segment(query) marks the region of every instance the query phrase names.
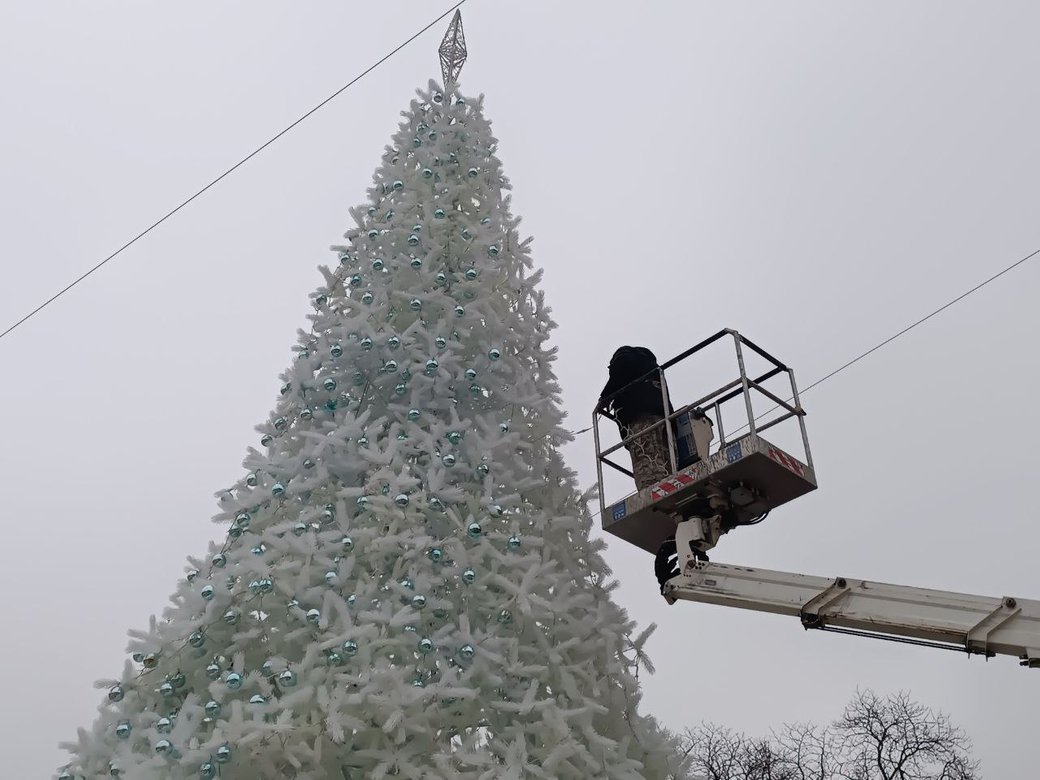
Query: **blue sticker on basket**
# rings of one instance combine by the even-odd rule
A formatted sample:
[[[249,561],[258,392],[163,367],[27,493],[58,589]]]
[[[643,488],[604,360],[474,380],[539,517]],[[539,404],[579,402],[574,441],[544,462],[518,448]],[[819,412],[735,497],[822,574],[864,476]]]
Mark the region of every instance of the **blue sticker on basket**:
[[[613,520],[617,521],[626,516],[627,512],[626,503],[623,501],[612,506],[612,512]]]
[[[738,442],[728,446],[726,449],[726,457],[727,463],[732,463],[740,459],[742,455],[740,442]]]

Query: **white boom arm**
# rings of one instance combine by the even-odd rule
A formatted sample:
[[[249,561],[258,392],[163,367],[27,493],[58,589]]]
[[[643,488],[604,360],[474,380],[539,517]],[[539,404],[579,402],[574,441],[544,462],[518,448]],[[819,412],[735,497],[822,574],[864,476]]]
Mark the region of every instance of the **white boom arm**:
[[[679,548],[679,574],[664,583],[663,594],[670,604],[682,599],[799,617],[806,628],[818,628],[966,651],[970,654],[1017,656],[1025,667],[1040,668],[1040,600],[987,597],[841,578],[835,579],[697,561],[687,550],[689,545]]]

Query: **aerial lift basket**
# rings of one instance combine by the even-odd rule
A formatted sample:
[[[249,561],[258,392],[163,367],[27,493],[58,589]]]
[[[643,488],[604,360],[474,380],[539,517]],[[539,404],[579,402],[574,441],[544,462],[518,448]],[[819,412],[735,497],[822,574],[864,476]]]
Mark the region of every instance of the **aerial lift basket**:
[[[716,515],[723,534],[736,526],[757,524],[771,510],[817,488],[801,403],[792,370],[734,330],[724,329],[660,366],[660,381],[666,410],[668,394],[665,371],[683,361],[697,358],[707,347],[726,338],[731,339],[735,352],[737,375],[731,382],[676,410],[658,424],[666,430],[671,460],[670,477],[608,505],[604,502],[604,464],[631,477],[633,473],[609,458],[634,437],[647,434],[648,428],[612,446],[602,447],[600,417],[615,418],[598,407],[593,416],[601,519],[604,530],[654,554],[665,540],[673,536],[678,523],[689,518]],[[768,441],[762,433],[790,419],[797,422],[802,445],[796,455]],[[766,371],[751,378],[746,372],[745,348],[766,361]],[[771,380],[785,375],[790,387],[786,401],[764,385]],[[752,399],[757,392],[774,406],[768,411],[755,416]],[[740,426],[727,438],[724,415],[729,410],[729,423]],[[710,444],[717,430],[719,439],[714,448]]]

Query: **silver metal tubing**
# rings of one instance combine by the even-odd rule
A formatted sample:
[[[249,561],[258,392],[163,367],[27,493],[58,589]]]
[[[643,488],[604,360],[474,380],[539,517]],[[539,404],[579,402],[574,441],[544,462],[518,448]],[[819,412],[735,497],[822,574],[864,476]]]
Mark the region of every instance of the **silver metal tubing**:
[[[757,431],[754,416],[749,389],[749,383],[747,377],[741,344],[741,337],[736,331],[732,331],[740,374],[748,422],[749,431],[751,435],[755,435]]]
[[[800,399],[794,375],[793,369],[788,369],[787,372],[789,376],[795,408],[800,411],[799,418],[799,424],[806,460],[806,464],[813,469],[813,462],[809,444],[805,422],[805,413],[801,406]]]

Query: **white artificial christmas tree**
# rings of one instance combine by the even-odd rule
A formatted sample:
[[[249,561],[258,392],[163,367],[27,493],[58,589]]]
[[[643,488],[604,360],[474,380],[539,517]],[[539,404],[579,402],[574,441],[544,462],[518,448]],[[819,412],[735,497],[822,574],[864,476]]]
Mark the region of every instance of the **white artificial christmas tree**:
[[[219,521],[229,529],[225,540],[192,566],[162,618],[133,636],[123,676],[101,683],[108,691],[95,725],[69,747],[75,758],[59,778],[296,778],[300,780],[406,778],[520,779],[661,778],[681,776],[668,736],[638,710],[637,672],[644,639],[611,598],[601,542],[590,540],[591,517],[557,448],[566,439],[547,339],[553,325],[504,191],[508,189],[482,103],[431,83],[411,104],[351,229],[313,299],[312,329],[301,336],[271,419],[260,427],[262,450],[249,450],[244,478],[220,496]]]

